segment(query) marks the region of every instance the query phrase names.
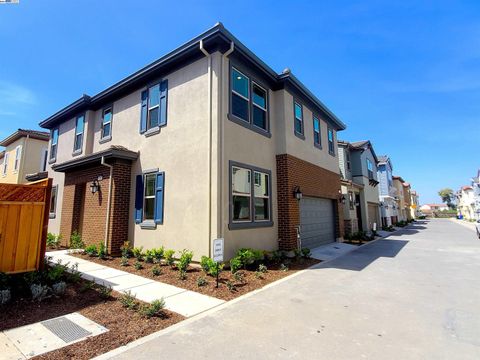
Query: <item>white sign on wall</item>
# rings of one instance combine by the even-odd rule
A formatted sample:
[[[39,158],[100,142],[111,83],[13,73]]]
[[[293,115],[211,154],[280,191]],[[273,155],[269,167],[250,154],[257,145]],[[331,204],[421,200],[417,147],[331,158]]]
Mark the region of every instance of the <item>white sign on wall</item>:
[[[214,239],[213,242],[213,260],[216,262],[223,262],[224,260],[224,239],[222,238],[218,238],[220,239]]]

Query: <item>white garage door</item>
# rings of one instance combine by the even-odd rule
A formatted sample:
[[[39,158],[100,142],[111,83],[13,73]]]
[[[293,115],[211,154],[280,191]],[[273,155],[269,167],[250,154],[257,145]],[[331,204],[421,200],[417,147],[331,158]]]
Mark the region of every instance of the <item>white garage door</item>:
[[[302,246],[312,249],[321,245],[331,243],[335,241],[335,220],[333,204],[332,200],[321,198],[313,198],[305,197],[300,200],[300,227]]]

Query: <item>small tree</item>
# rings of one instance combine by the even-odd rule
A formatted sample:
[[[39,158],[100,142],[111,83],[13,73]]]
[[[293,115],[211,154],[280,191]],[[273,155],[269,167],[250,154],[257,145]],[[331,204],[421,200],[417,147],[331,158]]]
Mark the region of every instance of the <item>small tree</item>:
[[[447,205],[450,209],[454,209],[455,207],[454,202],[453,204],[454,197],[454,193],[452,189],[448,188],[444,188],[439,191],[438,194],[441,198],[443,203],[446,203]]]

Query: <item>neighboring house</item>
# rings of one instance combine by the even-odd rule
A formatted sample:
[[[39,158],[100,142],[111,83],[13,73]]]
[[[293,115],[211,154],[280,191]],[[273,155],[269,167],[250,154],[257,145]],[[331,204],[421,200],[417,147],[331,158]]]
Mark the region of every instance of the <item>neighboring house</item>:
[[[301,244],[311,248],[341,239],[343,235],[343,214],[339,197],[340,177],[338,167],[337,133],[346,126],[288,70],[278,75],[221,25],[217,25],[163,57],[94,96],[85,95],[39,124],[50,131],[49,175],[55,180],[48,231],[62,234],[65,240],[76,230],[87,244],[105,242],[110,253],[118,254],[124,241],[147,248],[164,246],[178,251],[192,249],[197,260],[203,255],[212,255],[211,243],[214,238],[225,238],[225,258],[230,258],[239,248],[248,247],[270,250],[294,250]]]
[[[345,228],[353,232],[357,229],[361,231],[369,231],[381,225],[380,218],[380,204],[377,174],[377,166],[378,160],[370,141],[349,142],[338,140],[339,152],[339,165],[343,180],[342,183],[342,197],[345,201],[344,213],[345,221]]]
[[[396,196],[397,198],[397,190],[393,183],[393,168],[391,160],[388,156],[378,156],[378,173],[380,200],[381,216],[382,226],[388,226],[396,224],[398,221],[398,210]]]
[[[448,206],[445,204],[425,204],[420,207],[421,212],[426,215],[431,215],[435,212],[441,211],[445,211],[449,210]]]
[[[1,157],[0,182],[5,183],[25,183],[30,180],[39,180],[47,176],[46,170],[47,162],[47,153],[49,137],[49,133],[35,130],[30,130],[18,129],[18,130],[0,142],[0,146],[6,147]],[[36,174],[36,177],[27,179],[28,174]]]
[[[474,194],[475,208],[474,206],[475,214],[475,218],[476,220],[480,220],[480,169],[479,169],[476,177],[472,178],[471,182]]]
[[[472,219],[476,219],[476,203],[474,187],[466,185],[468,186],[463,186],[458,190],[456,194],[457,206],[457,213],[463,217],[468,220]]]
[[[416,190],[412,190],[410,191],[411,197],[411,207],[410,205],[411,212],[411,217],[414,219],[418,218],[418,217],[420,214],[419,195]]]
[[[396,197],[398,213],[398,221],[407,221],[408,217],[407,216],[405,199],[404,188],[403,184],[405,182],[402,177],[398,176],[394,176],[392,177],[393,181],[393,184],[395,188],[396,192]]]
[[[412,211],[411,194],[411,187],[410,183],[406,182],[403,183],[404,203],[404,207],[406,216],[406,220],[408,221],[413,219],[412,216],[411,209]]]

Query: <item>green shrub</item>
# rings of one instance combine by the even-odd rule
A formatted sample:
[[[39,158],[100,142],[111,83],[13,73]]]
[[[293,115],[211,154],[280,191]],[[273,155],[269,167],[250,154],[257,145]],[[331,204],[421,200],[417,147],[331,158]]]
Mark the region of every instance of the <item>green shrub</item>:
[[[218,264],[212,259],[208,257],[204,256],[202,256],[201,261],[201,266],[204,271],[209,275],[215,277],[220,274],[223,270],[224,266],[224,264]]]
[[[148,305],[145,305],[141,308],[140,313],[144,316],[148,318],[150,318],[154,316],[164,316],[163,311],[165,307],[165,302],[163,298],[155,300],[150,304]]]
[[[159,276],[163,273],[162,272],[161,268],[157,265],[156,265],[152,267],[151,272],[152,270],[152,275],[155,276]]]
[[[233,274],[235,273],[242,268],[242,262],[240,258],[239,257],[235,257],[230,260],[230,267],[231,271]]]
[[[11,276],[4,273],[0,272],[0,290],[9,288],[10,284],[10,282]]]
[[[282,263],[281,265],[280,263],[280,270],[286,272],[289,270],[288,266],[286,266],[286,265]]]
[[[70,270],[67,274],[67,280],[70,282],[74,283],[78,283],[81,279],[81,273],[82,272],[78,271],[78,263],[74,263],[70,268]]]
[[[277,263],[283,260],[285,256],[283,252],[278,250],[271,252],[271,260],[276,263]]]
[[[122,256],[120,261],[120,265],[123,266],[127,266],[129,265],[129,261],[128,257]]]
[[[266,273],[268,270],[266,265],[262,264],[260,264],[258,268],[258,271],[262,273]]]
[[[143,259],[143,246],[139,247],[135,247],[132,249],[132,253],[135,258],[139,261],[142,261]]]
[[[192,252],[185,249],[180,253],[180,257],[179,260],[177,264],[177,268],[181,271],[186,272],[193,258],[193,252]]]
[[[311,250],[308,248],[302,248],[301,251],[303,257],[308,259],[309,258],[311,257]]]
[[[236,271],[233,275],[235,281],[242,283],[244,283],[245,279],[245,273],[242,271]]]
[[[60,245],[61,239],[61,235],[56,235],[52,233],[49,232],[47,235],[46,246],[52,248],[56,248]]]
[[[146,263],[153,263],[154,258],[153,251],[151,250],[146,250],[143,255],[143,258]]]
[[[106,259],[107,257],[107,250],[105,245],[102,241],[99,245],[98,250],[98,257],[101,259]]]
[[[164,251],[165,251],[163,246],[159,248],[152,249],[152,254],[154,258],[155,262],[160,263],[164,256]]]
[[[298,259],[302,257],[302,251],[299,249],[294,249],[294,255],[295,259]]]
[[[197,279],[197,286],[199,287],[206,286],[208,283],[205,277],[201,276]]]
[[[95,287],[95,283],[92,281],[87,281],[83,282],[79,290],[82,294],[83,293],[89,290],[94,288]]]
[[[170,249],[166,250],[165,249],[164,255],[165,261],[167,265],[172,266],[174,265],[174,257],[175,251]]]
[[[256,258],[255,254],[252,249],[244,248],[245,249],[240,249],[237,253],[236,257],[241,261],[242,266],[246,267],[247,266],[252,265],[256,260]]]
[[[182,270],[180,270],[179,273],[179,279],[181,280],[185,280],[187,277],[186,271]]]
[[[73,249],[84,249],[85,247],[85,246],[84,242],[83,242],[80,234],[76,231],[75,231],[71,234],[70,241],[70,248]]]
[[[68,262],[66,265],[60,264],[62,263],[57,263],[46,268],[46,280],[51,284],[56,283],[64,279],[65,276],[67,272],[68,266]]]
[[[228,289],[228,290],[232,292],[236,290],[236,287],[234,283],[230,281],[228,281],[227,280],[226,285]]]
[[[135,296],[135,295],[132,294],[130,290],[126,291],[124,291],[118,300],[122,305],[124,307],[128,309],[133,310],[137,309],[139,304]]]
[[[122,257],[129,258],[130,258],[132,254],[131,253],[130,245],[128,241],[124,242],[120,249],[121,249],[121,253]]]
[[[84,250],[84,254],[86,254],[91,257],[95,257],[99,255],[98,254],[97,246],[92,244],[93,245],[90,245],[86,246]]]
[[[255,277],[258,279],[263,279],[264,277],[264,276],[263,272],[259,271],[255,271]]]
[[[143,266],[141,262],[137,260],[134,264],[134,268],[137,270],[139,270],[143,269]]]
[[[98,286],[98,292],[101,298],[106,300],[111,298],[112,291],[112,287],[110,286],[105,286],[105,284],[102,285],[104,286]]]

